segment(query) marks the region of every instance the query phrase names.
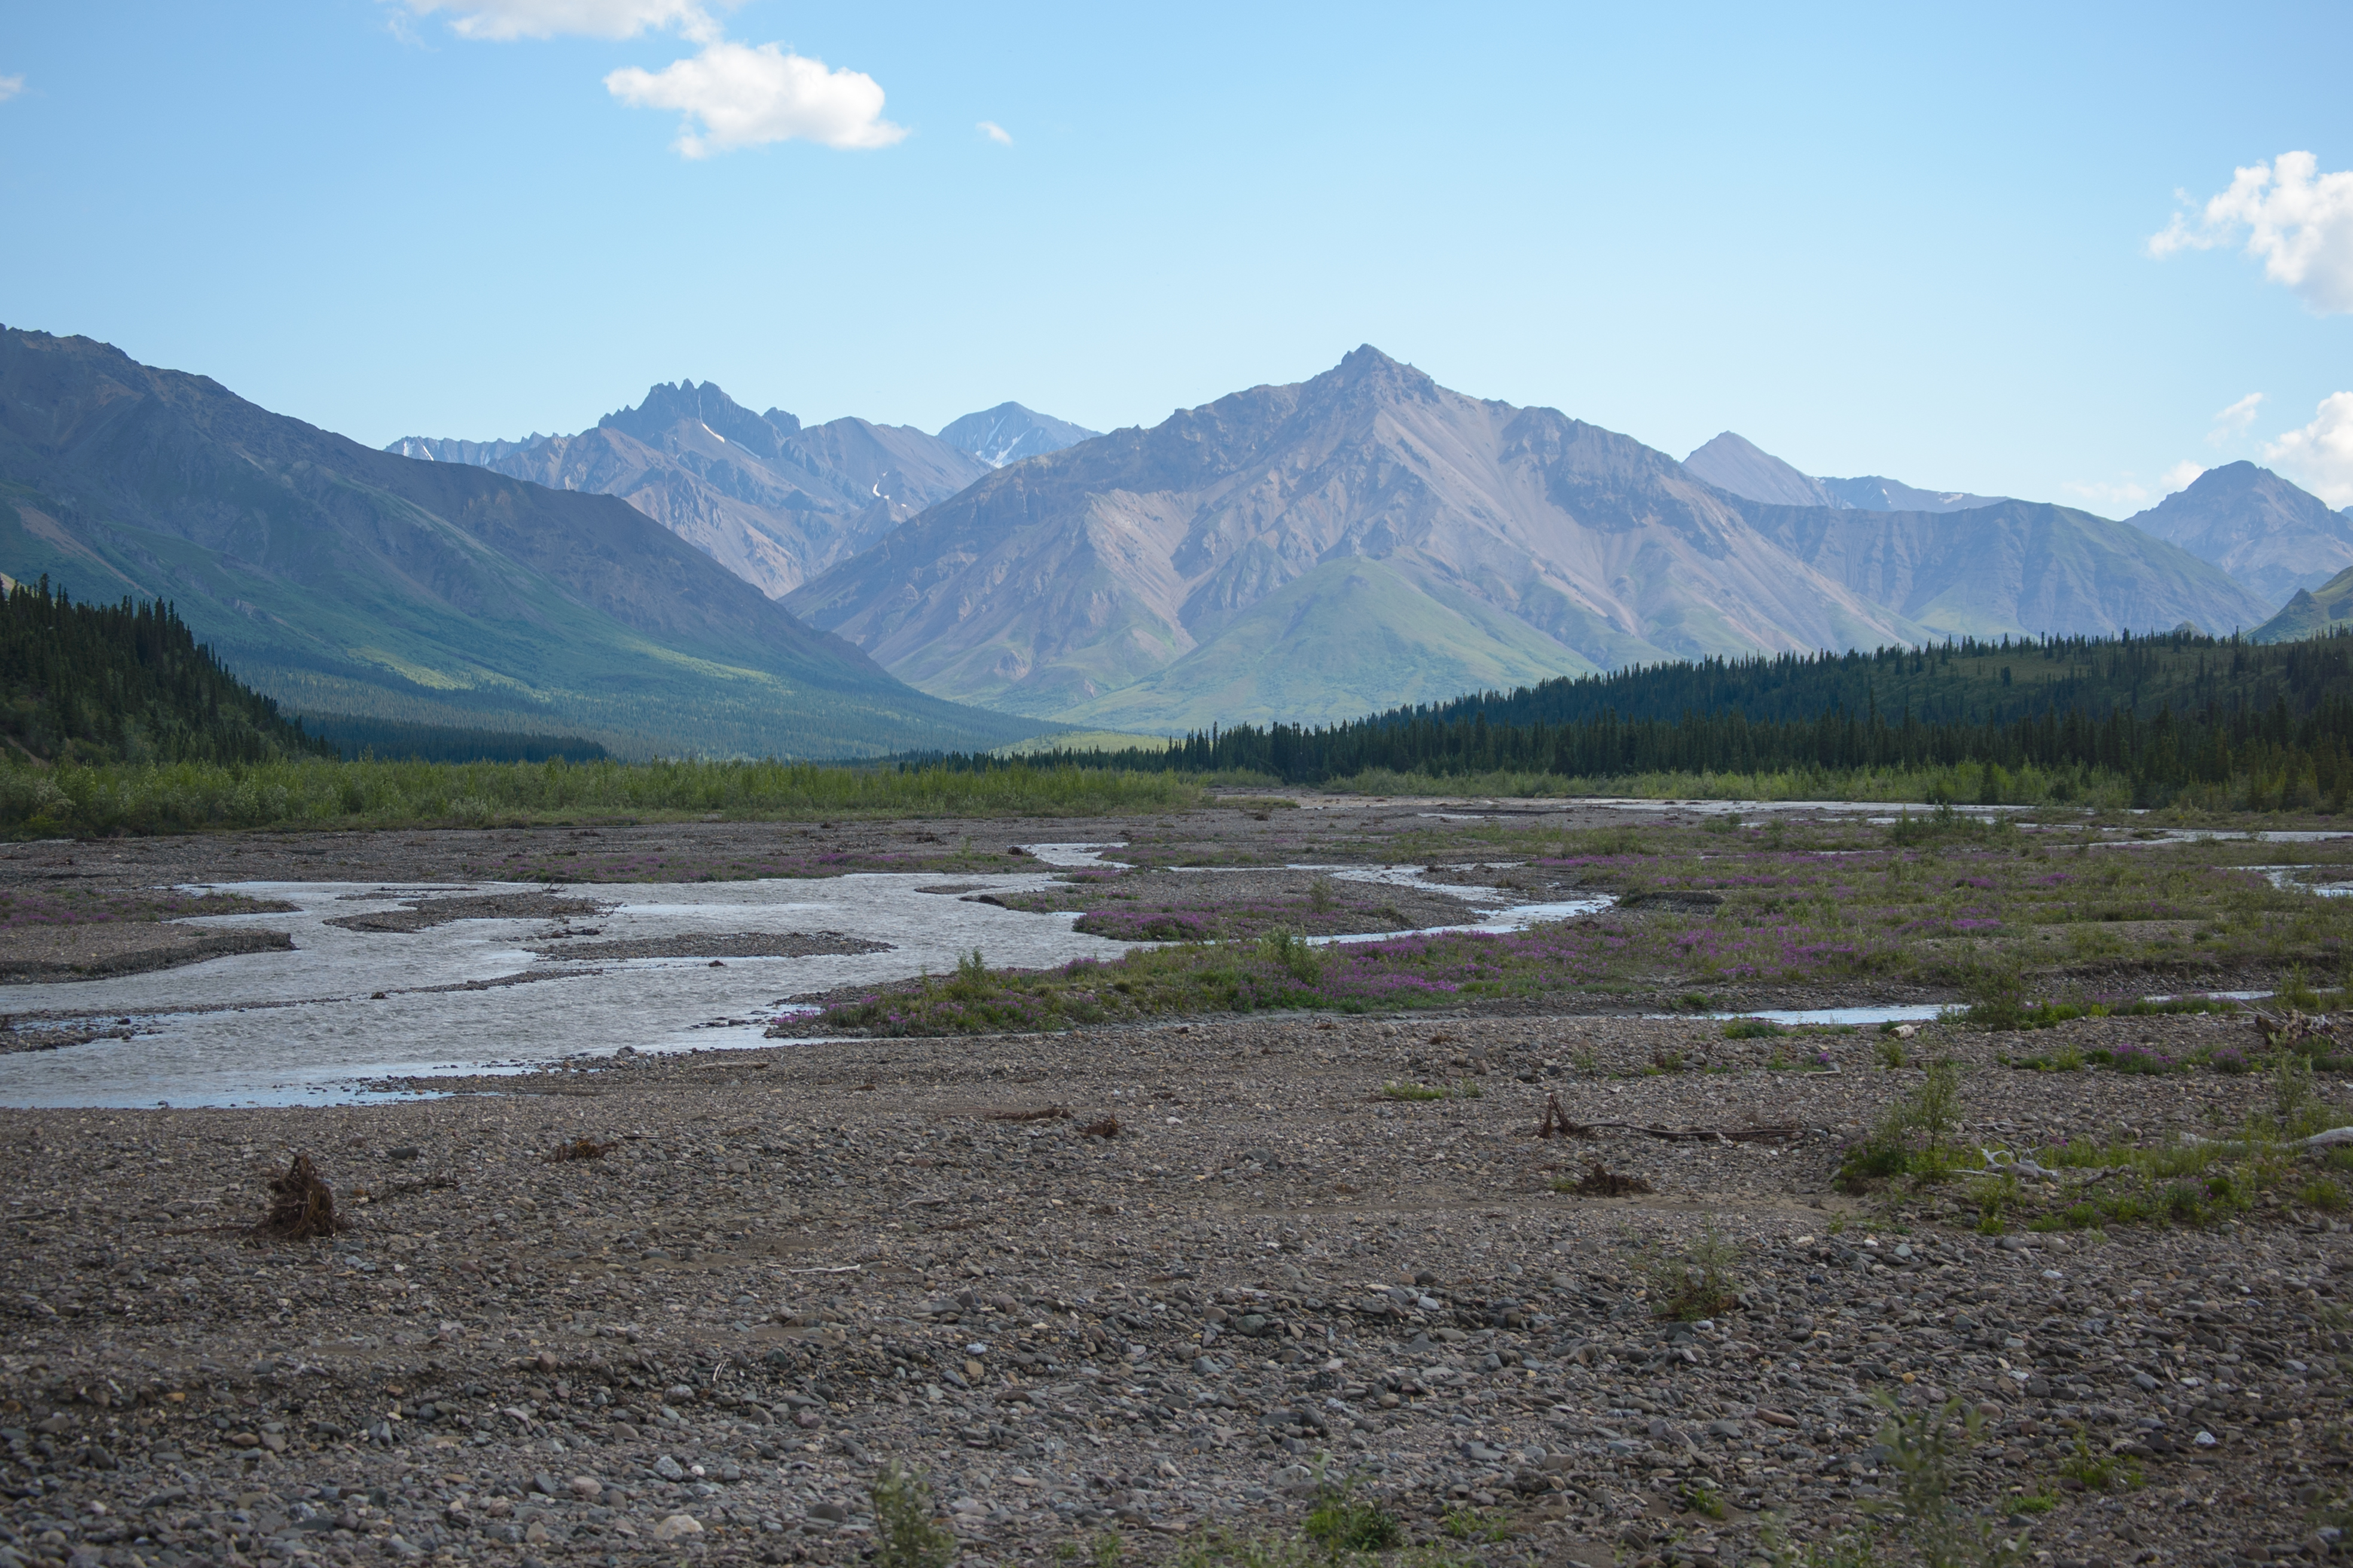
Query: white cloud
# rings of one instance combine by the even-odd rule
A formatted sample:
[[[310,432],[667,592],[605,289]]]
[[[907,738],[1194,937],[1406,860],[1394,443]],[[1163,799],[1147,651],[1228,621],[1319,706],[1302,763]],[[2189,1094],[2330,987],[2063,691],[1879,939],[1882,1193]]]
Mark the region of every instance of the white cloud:
[[[977,122],[976,129],[992,142],[1004,145],[1011,145],[1014,140],[1008,132],[993,121],[984,121]]]
[[[885,93],[871,76],[845,68],[829,71],[819,60],[787,52],[776,43],[755,47],[715,41],[692,58],[679,60],[657,73],[631,67],[612,72],[604,81],[611,94],[632,106],[677,110],[685,119],[674,147],[685,157],[701,158],[718,152],[793,139],[806,139],[840,149],[879,148],[895,143],[908,134],[905,129],[881,118]]]
[[[2114,482],[2063,481],[2062,489],[2094,505],[2113,510],[2142,508],[2152,499],[2152,494],[2145,486],[2127,476]]]
[[[13,76],[0,77],[0,102],[4,102],[20,93],[24,88],[25,78],[20,74]]]
[[[2168,493],[2185,489],[2207,470],[2196,462],[2184,459],[2167,470],[2161,477],[2161,483]]]
[[[2213,417],[2213,426],[2207,437],[2209,444],[2217,445],[2244,433],[2253,423],[2264,399],[2263,393],[2252,393],[2217,412]]]
[[[2208,249],[2233,242],[2244,231],[2246,254],[2263,258],[2266,277],[2291,289],[2316,313],[2353,312],[2353,170],[2319,174],[2316,156],[2306,151],[2281,153],[2273,163],[2237,168],[2230,188],[2207,201],[2195,226],[2178,212],[2168,227],[2147,242],[2150,254],[2160,258],[2186,248]]]
[[[2263,448],[2265,460],[2285,469],[2332,506],[2343,507],[2353,503],[2353,392],[2339,392],[2321,401],[2313,423],[2285,434]]]
[[[449,12],[451,29],[465,37],[502,41],[571,36],[619,39],[674,27],[694,42],[716,41],[721,30],[700,0],[405,0],[410,10],[419,16]]]

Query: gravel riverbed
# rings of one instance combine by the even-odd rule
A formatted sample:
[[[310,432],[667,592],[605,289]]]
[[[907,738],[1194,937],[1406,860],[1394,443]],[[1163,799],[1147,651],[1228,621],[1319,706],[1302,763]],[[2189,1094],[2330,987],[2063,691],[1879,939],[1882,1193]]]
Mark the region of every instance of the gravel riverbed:
[[[0,1259],[0,1563],[131,1568],[190,1563],[855,1561],[874,1547],[868,1489],[887,1462],[921,1468],[972,1563],[1051,1562],[1056,1547],[1115,1530],[1143,1556],[1176,1553],[1215,1533],[1295,1531],[1323,1471],[1395,1509],[1415,1534],[1493,1563],[1751,1562],[1768,1521],[1797,1542],[1834,1537],[1893,1493],[1877,1401],[1965,1401],[1985,1414],[1959,1491],[2031,1560],[2059,1564],[2275,1561],[2329,1550],[2322,1511],[2345,1497],[2346,1229],[2333,1217],[2275,1205],[2214,1227],[1985,1237],[1945,1198],[1877,1207],[1831,1189],[1838,1151],[1922,1077],[1877,1066],[1875,1033],[1735,1041],[1698,1019],[1417,1016],[1408,1019],[1265,1017],[959,1040],[849,1040],[607,1062],[501,1079],[435,1080],[447,1098],[331,1109],[0,1110],[8,1234]],[[1970,1142],[2020,1149],[2078,1132],[2151,1142],[2243,1114],[2257,1078],[2021,1073],[1993,1060],[2018,1042],[1934,1025],[1905,1046],[1957,1060]],[[1694,1324],[1658,1318],[1642,1264],[1713,1232],[1731,1247],[1739,1301]],[[311,1157],[353,1225],[331,1241],[258,1242],[243,1234],[295,1153]],[[2242,1019],[2083,1020],[2034,1037],[2036,1048],[2146,1043],[2171,1053],[2247,1028]],[[1535,1138],[1548,1095],[1579,1123],[1798,1129],[1792,1142],[1671,1142],[1629,1131]],[[2063,1462],[2082,1452],[2134,1468],[2137,1489],[2069,1489]],[[1555,1190],[1596,1162],[1655,1191],[1607,1200]],[[1825,1054],[1837,1071],[1788,1071],[1785,1047]],[[1445,1100],[1384,1099],[1403,1082],[1450,1086]],[[555,1163],[549,1151],[584,1138],[607,1151]]]

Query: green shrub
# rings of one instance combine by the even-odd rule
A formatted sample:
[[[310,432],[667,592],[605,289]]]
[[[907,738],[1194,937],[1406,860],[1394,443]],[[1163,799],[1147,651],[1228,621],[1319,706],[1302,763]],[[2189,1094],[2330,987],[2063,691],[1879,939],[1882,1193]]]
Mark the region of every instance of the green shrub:
[[[1728,1040],[1740,1040],[1780,1037],[1788,1032],[1784,1026],[1772,1021],[1759,1018],[1743,1018],[1727,1023],[1723,1029],[1723,1037]]]
[[[1930,1065],[1920,1086],[1890,1109],[1877,1127],[1845,1152],[1837,1180],[1851,1192],[1901,1174],[1926,1182],[1949,1174],[1960,1162],[1961,1152],[1954,1140],[1960,1127],[1957,1067],[1948,1059]]]
[[[1960,1398],[1905,1413],[1890,1395],[1878,1396],[1888,1415],[1878,1436],[1886,1456],[1882,1465],[1895,1474],[1896,1504],[1864,1503],[1866,1510],[1889,1517],[1926,1568],[1987,1568],[2016,1560],[2018,1552],[1996,1535],[1991,1522],[1960,1507],[1953,1495],[1982,1425],[1975,1407]]]
[[[1259,952],[1266,961],[1283,970],[1299,982],[1311,984],[1322,979],[1324,972],[1324,958],[1321,951],[1297,932],[1286,928],[1279,928],[1260,938]]]
[[[953,1531],[935,1519],[929,1489],[921,1473],[906,1469],[894,1461],[887,1465],[873,1484],[871,1493],[877,1536],[875,1560],[880,1568],[947,1568],[960,1549]]]
[[[2013,1031],[2024,1026],[2028,1011],[2024,1003],[2022,980],[2015,968],[1983,968],[1971,976],[1966,990],[1970,1002],[1964,1016],[1968,1023],[1990,1031]]]
[[[1692,1243],[1677,1254],[1658,1247],[1648,1249],[1640,1263],[1649,1304],[1656,1316],[1686,1321],[1715,1317],[1730,1310],[1736,1302],[1741,1285],[1734,1268],[1736,1250],[1710,1223]]]
[[[1404,1545],[1405,1531],[1398,1516],[1376,1501],[1356,1496],[1345,1488],[1327,1486],[1303,1522],[1303,1533],[1336,1554],[1343,1552],[1387,1552]]]

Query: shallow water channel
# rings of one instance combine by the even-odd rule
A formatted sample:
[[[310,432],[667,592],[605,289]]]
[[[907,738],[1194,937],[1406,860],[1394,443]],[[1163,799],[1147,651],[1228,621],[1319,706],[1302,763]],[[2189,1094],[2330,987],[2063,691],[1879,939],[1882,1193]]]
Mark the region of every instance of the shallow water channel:
[[[0,986],[0,1011],[13,1016],[69,1014],[125,1025],[132,1037],[0,1056],[0,1106],[101,1106],[344,1103],[377,1097],[367,1086],[389,1079],[517,1070],[575,1056],[761,1047],[770,1021],[794,1013],[785,997],[949,973],[976,947],[992,965],[1042,969],[1082,958],[1112,959],[1137,945],[1076,932],[1077,911],[1039,914],[965,900],[962,891],[1015,892],[1047,887],[1057,868],[1117,865],[1101,855],[1116,845],[1031,845],[1040,870],[1013,875],[860,874],[830,879],[660,884],[387,884],[244,882],[208,887],[295,905],[293,912],[200,918],[188,923],[287,931],[295,947],[93,981]],[[595,901],[592,915],[459,920],[413,931],[356,931],[331,922],[455,895],[544,894]],[[886,946],[883,951],[793,957],[574,957],[586,943],[657,942],[691,953],[700,939],[829,932]],[[1474,921],[1437,930],[1511,931],[1607,907],[1607,899],[1475,910]],[[1493,891],[1421,882],[1418,867],[1331,868],[1342,879],[1423,886],[1488,902]]]
[[[130,1020],[134,1037],[0,1057],[0,1105],[102,1105],[320,1103],[350,1100],[372,1079],[540,1063],[575,1055],[756,1045],[783,996],[953,971],[957,956],[979,946],[992,963],[1035,967],[1119,954],[1127,945],[1072,931],[1073,916],[1018,912],[918,889],[943,884],[939,875],[871,874],[828,879],[666,884],[594,884],[554,890],[614,907],[570,919],[465,919],[412,932],[349,931],[328,921],[448,894],[542,893],[542,884],[225,883],[213,889],[296,904],[298,912],[206,918],[191,923],[288,931],[295,950],[243,954],[158,972],[90,981],[0,987],[0,1010],[110,1015]],[[889,945],[886,951],[786,958],[567,959],[589,928],[598,943],[761,933],[837,933]],[[1018,891],[1047,885],[1049,873],[958,879],[955,886]],[[567,925],[583,936],[548,941]]]

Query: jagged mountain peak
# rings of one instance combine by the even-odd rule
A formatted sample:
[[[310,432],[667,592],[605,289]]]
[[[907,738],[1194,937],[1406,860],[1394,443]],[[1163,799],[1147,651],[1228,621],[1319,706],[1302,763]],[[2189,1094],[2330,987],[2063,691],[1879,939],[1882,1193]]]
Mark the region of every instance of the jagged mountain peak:
[[[1368,395],[1377,400],[1419,403],[1433,403],[1446,393],[1431,376],[1407,362],[1396,360],[1367,342],[1346,354],[1334,368],[1308,380],[1303,387],[1303,403],[1314,403],[1335,395]]]
[[[774,598],[824,567],[870,544],[925,505],[944,499],[989,471],[976,458],[919,430],[847,417],[810,427],[780,408],[754,416],[714,382],[656,383],[637,405],[617,410],[586,431],[517,443],[406,438],[386,448],[401,455],[483,467],[554,488],[617,495]]]
[[[779,455],[781,438],[800,429],[797,418],[782,430],[775,421],[751,412],[733,400],[715,382],[705,382],[699,386],[690,379],[674,384],[655,383],[638,405],[607,415],[597,427],[616,429],[656,447],[664,447],[681,425],[698,424],[723,440],[746,447],[770,459]]]

